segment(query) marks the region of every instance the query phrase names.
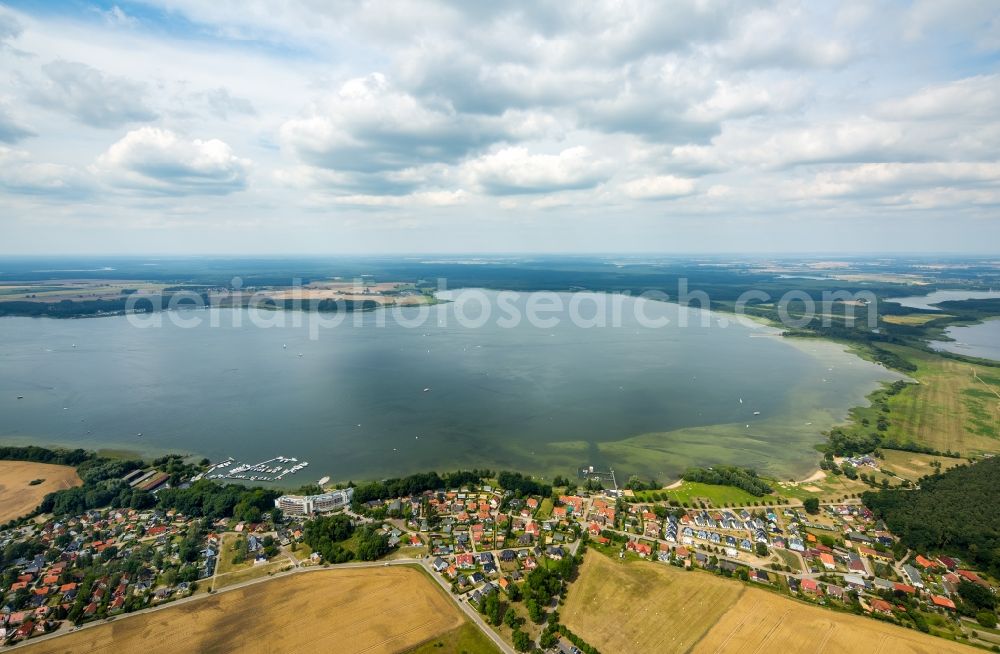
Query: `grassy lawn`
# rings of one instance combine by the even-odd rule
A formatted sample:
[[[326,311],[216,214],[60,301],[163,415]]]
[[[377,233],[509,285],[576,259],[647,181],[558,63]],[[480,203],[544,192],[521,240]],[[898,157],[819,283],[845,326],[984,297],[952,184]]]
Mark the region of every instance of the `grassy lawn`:
[[[536,517],[539,520],[544,520],[550,518],[554,505],[552,498],[544,498],[542,501],[537,512]]]
[[[218,575],[215,580],[214,587],[216,590],[243,582],[262,577],[281,571],[284,567],[290,567],[291,563],[284,557],[279,557],[273,561],[265,564],[241,568],[223,575]]]
[[[768,501],[777,501],[777,495],[770,495],[762,497],[757,497],[738,488],[729,486],[712,485],[685,481],[677,488],[669,490],[653,491],[667,499],[692,505],[700,501],[719,507],[727,505],[751,505]],[[651,501],[653,496],[648,491],[635,494],[644,501]]]
[[[802,567],[801,560],[793,552],[778,548],[774,548],[773,551],[777,556],[779,558],[782,565],[786,565],[792,568],[793,572],[800,572]]]
[[[464,654],[492,654],[500,652],[489,638],[477,627],[471,623],[467,622],[461,626],[432,639],[410,650],[405,654],[438,654],[442,652]]]
[[[288,553],[296,559],[296,560],[301,561],[308,559],[312,552],[312,550],[310,546],[304,543],[297,543],[295,552],[288,549]]]
[[[245,538],[245,536],[235,533],[224,533],[222,536],[222,541],[217,562],[217,574],[224,574],[248,568],[252,565],[252,558],[240,564],[235,564],[232,562],[236,553],[234,547],[240,538]]]
[[[426,547],[420,546],[406,546],[398,548],[387,556],[386,559],[390,560],[408,558],[420,558],[427,554],[428,551]]]

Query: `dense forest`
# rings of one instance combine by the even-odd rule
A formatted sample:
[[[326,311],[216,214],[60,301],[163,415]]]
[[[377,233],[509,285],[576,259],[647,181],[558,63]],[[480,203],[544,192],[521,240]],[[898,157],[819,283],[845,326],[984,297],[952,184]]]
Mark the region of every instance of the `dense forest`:
[[[758,477],[756,471],[749,469],[732,466],[718,466],[711,468],[703,468],[693,467],[686,470],[682,477],[686,481],[717,485],[730,486],[738,488],[758,497],[770,494],[773,489],[765,481]]]
[[[917,490],[885,490],[863,493],[862,500],[907,546],[919,552],[952,554],[990,570],[994,574],[1000,574],[1000,495],[996,492],[1000,485],[1000,458],[992,457],[971,465],[958,466],[943,473],[923,478]]]

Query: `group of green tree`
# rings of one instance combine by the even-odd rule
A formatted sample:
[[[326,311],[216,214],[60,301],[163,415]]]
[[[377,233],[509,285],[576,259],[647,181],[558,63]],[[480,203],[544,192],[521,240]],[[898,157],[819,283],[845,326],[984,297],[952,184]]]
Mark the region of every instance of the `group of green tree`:
[[[252,488],[239,485],[224,485],[208,480],[200,480],[185,488],[166,488],[155,494],[130,487],[122,478],[130,472],[146,467],[146,463],[139,459],[121,459],[104,457],[81,449],[51,449],[34,446],[21,447],[0,447],[0,460],[24,460],[74,466],[83,483],[81,486],[55,491],[46,495],[30,517],[43,513],[51,513],[58,516],[78,515],[92,509],[115,508],[147,509],[156,507],[165,510],[174,509],[190,517],[204,517],[213,520],[232,517],[250,522],[259,522],[272,507],[279,492],[258,487]],[[183,457],[173,455],[154,460],[154,466],[180,479],[194,473],[204,462],[197,464],[184,463]]]
[[[184,305],[179,296],[176,300],[173,293],[167,293],[160,297],[140,297],[134,300],[127,293],[113,298],[69,300],[65,299],[55,302],[27,300],[12,300],[0,302],[0,316],[19,316],[65,318],[71,318],[101,314],[120,314],[130,311],[141,313],[150,313],[169,306],[173,303]],[[194,298],[190,292],[184,292],[183,297],[189,305]],[[203,306],[209,303],[208,295],[204,293],[199,296]]]
[[[758,476],[755,470],[733,466],[719,466],[710,468],[703,468],[693,467],[686,470],[683,475],[684,481],[696,482],[714,485],[720,485],[736,487],[752,495],[759,497],[769,494],[774,490],[769,484]]]
[[[376,300],[326,299],[317,300],[313,299],[287,298],[282,302],[282,307],[287,310],[315,311],[328,313],[339,312],[372,311],[380,306]]]
[[[552,494],[552,486],[534,480],[520,473],[507,471],[500,471],[497,476],[497,482],[501,488],[511,491],[515,496],[520,497],[532,495],[538,495],[546,497]]]
[[[391,550],[388,537],[376,525],[367,525],[356,527],[349,516],[342,514],[316,517],[306,522],[303,531],[303,541],[315,552],[319,553],[327,563],[343,563],[357,558],[366,561],[373,561],[387,554]],[[349,548],[345,543],[352,539],[353,549]]]
[[[576,576],[584,545],[576,556],[568,556],[558,561],[546,561],[546,564],[529,572],[522,584],[509,586],[508,597],[510,602],[523,602],[529,617],[536,624],[548,623],[541,636],[540,644],[546,650],[555,645],[559,628],[558,612],[547,613],[546,609],[554,597],[563,595],[567,586]],[[494,592],[481,599],[478,609],[494,627],[504,623],[512,629],[512,641],[516,650],[520,652],[530,651],[534,646],[529,634],[521,629],[524,621],[511,606],[505,604],[499,593]],[[585,652],[596,651],[582,648]]]
[[[1000,574],[1000,494],[996,493],[1000,485],[1000,457],[991,457],[970,465],[961,465],[944,472],[921,478],[918,489],[910,490],[895,489],[865,492],[862,496],[863,501],[907,547],[920,552],[951,553],[978,565],[994,574]]]
[[[260,522],[274,505],[274,501],[279,495],[278,491],[256,487],[251,488],[236,484],[223,485],[210,480],[202,479],[185,488],[166,488],[157,493],[157,507],[164,509],[174,509],[190,517],[204,517],[213,520],[230,517],[247,522]]]
[[[441,475],[435,472],[419,473],[401,478],[396,478],[360,484],[354,487],[353,503],[356,505],[375,500],[381,500],[416,495],[427,491],[481,484],[483,479],[491,476],[491,470],[472,470],[470,471],[458,471]]]

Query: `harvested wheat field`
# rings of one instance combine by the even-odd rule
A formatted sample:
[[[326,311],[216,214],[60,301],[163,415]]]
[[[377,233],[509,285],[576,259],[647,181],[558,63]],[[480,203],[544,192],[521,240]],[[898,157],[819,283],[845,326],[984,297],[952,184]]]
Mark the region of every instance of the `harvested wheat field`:
[[[778,651],[792,653],[876,652],[888,654],[972,653],[975,649],[958,643],[863,617],[841,613],[802,603],[751,587],[693,649],[696,654],[761,652]]]
[[[374,568],[334,569],[295,574],[202,598],[169,608],[121,618],[112,622],[28,646],[30,654],[87,652],[91,654],[131,652],[180,654],[190,652],[324,652],[382,654],[402,652],[462,625],[465,619],[447,597],[420,570],[399,566]]]
[[[739,598],[745,587],[733,581],[695,572],[685,571],[659,563],[639,561],[619,561],[590,550],[586,555],[579,577],[570,587],[565,605],[561,611],[561,620],[572,631],[603,652],[653,653],[686,651],[696,644],[701,638]]]
[[[567,627],[602,652],[631,654],[685,652],[704,654],[771,652],[818,654],[840,652],[878,652],[882,654],[919,654],[973,652],[968,646],[867,618],[825,609],[747,586],[739,582],[694,571],[686,571],[660,563],[640,561],[622,562],[592,551],[587,553],[579,578],[570,588],[561,616]]]
[[[82,482],[73,467],[24,461],[0,461],[0,524],[27,514],[38,506],[45,495],[51,492],[80,485]],[[39,484],[31,485],[32,480],[44,480]]]

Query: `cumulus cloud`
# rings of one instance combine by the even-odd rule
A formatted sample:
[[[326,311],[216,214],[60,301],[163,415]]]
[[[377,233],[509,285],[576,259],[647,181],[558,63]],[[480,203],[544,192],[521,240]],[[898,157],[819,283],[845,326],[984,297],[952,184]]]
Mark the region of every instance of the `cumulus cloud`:
[[[305,117],[290,120],[281,127],[282,142],[307,164],[322,168],[365,173],[403,169],[435,162],[452,163],[506,135],[503,122],[497,119],[458,113],[445,101],[427,102],[394,88],[384,74],[376,73],[364,77],[349,80],[334,94],[313,106]]]
[[[51,200],[71,200],[83,198],[91,192],[93,186],[92,181],[86,173],[72,167],[55,163],[40,163],[32,161],[28,153],[0,146],[0,187],[9,192],[22,195],[28,195]]]
[[[993,187],[992,192],[1000,191],[1000,162],[961,162],[895,163],[876,163],[824,171],[817,174],[810,180],[796,187],[799,197],[832,197],[895,196],[913,189],[951,188],[951,190],[989,187]]]
[[[695,180],[668,175],[660,175],[639,178],[622,184],[622,190],[625,195],[633,199],[644,200],[651,200],[670,199],[688,195],[695,191]]]
[[[14,118],[4,104],[0,104],[0,142],[11,143],[16,143],[26,138],[37,135],[33,131]]]
[[[250,160],[234,156],[229,145],[220,140],[187,140],[168,130],[151,127],[143,127],[129,132],[98,158],[93,167],[94,172],[111,185],[138,192],[160,195],[219,195],[232,193],[246,188]]]
[[[363,207],[438,207],[455,206],[463,204],[468,200],[468,194],[462,190],[432,190],[412,193],[407,195],[394,196],[376,195],[341,195],[333,197],[331,201],[335,204]]]
[[[45,78],[33,89],[30,96],[33,101],[52,110],[67,113],[83,123],[95,127],[108,128],[120,126],[131,122],[146,121],[156,118],[156,113],[147,105],[145,85],[123,77],[109,76],[86,64],[61,60],[51,62],[41,67]]]
[[[757,67],[794,69],[799,68],[834,68],[842,66],[849,62],[855,54],[846,41],[824,34],[830,25],[823,25],[821,29],[813,29],[797,7],[780,5],[774,9],[770,7],[751,10],[739,20],[740,25],[733,38],[720,42],[713,47],[720,58],[738,67],[747,68]]]
[[[961,117],[968,119],[985,119],[994,122],[997,118],[997,111],[1000,106],[1000,75],[993,74],[976,76],[925,87],[910,95],[901,98],[886,100],[877,107],[878,114],[888,119],[933,120]]]
[[[0,100],[0,144],[30,143],[35,157],[9,154],[3,168],[2,193],[27,195],[97,187],[110,214],[152,205],[175,212],[210,200],[185,201],[184,196],[232,193],[255,181],[252,208],[227,197],[227,210],[259,219],[276,206],[307,225],[318,208],[334,208],[337,215],[384,211],[421,225],[422,215],[468,215],[469,232],[499,234],[515,219],[548,226],[589,213],[620,216],[622,225],[664,225],[656,200],[671,202],[670,221],[685,215],[755,216],[769,245],[782,228],[774,215],[795,215],[801,225],[839,209],[875,220],[884,210],[927,209],[991,218],[1000,138],[1000,79],[989,56],[1000,22],[989,3],[959,0],[956,10],[939,2],[823,4],[784,0],[677,0],[601,0],[583,5],[545,0],[496,3],[391,0],[381,3],[289,1],[277,13],[270,2],[148,0],[155,10],[129,16],[131,4],[63,7],[46,14],[23,2],[16,11],[0,7],[0,47],[19,56],[0,58],[0,75],[12,81]],[[593,221],[579,236],[603,247],[606,228]],[[426,221],[428,243],[443,239]],[[467,204],[475,212],[437,210]],[[460,238],[452,223],[444,238]],[[157,195],[155,202],[130,196]]]
[[[692,146],[675,148],[671,154],[678,165],[709,170],[718,170],[745,167],[776,169],[812,164],[884,161],[899,156],[904,143],[904,129],[900,124],[863,117],[858,119],[835,122],[817,122],[807,125],[788,125],[763,129],[758,125],[743,125],[726,129],[707,146]]]
[[[608,177],[608,162],[596,159],[586,147],[578,146],[566,149],[556,154],[531,154],[527,148],[518,146],[504,148],[467,163],[465,170],[476,186],[491,195],[506,195],[540,193],[591,188]]]

